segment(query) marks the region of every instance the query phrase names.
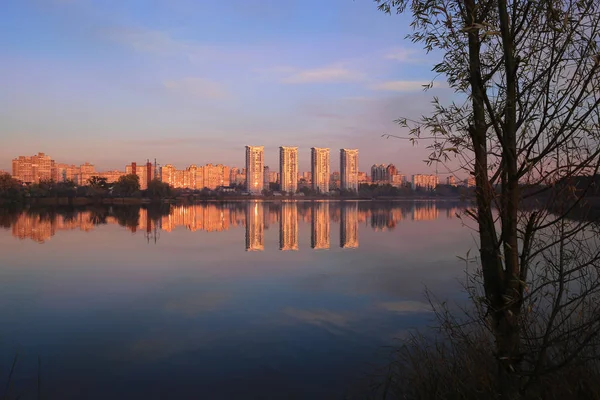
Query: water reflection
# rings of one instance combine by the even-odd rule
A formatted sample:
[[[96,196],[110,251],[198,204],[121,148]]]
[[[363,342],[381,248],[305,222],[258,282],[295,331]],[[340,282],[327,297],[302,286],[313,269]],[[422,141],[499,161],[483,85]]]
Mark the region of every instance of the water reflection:
[[[411,203],[338,202],[317,201],[313,202],[286,201],[278,203],[253,201],[243,203],[215,203],[153,207],[121,206],[95,207],[83,209],[32,209],[13,214],[2,216],[3,222],[0,226],[10,227],[15,238],[32,240],[43,243],[59,232],[73,230],[89,232],[99,225],[118,225],[134,233],[141,232],[156,242],[160,237],[160,232],[169,233],[181,227],[190,231],[219,232],[245,226],[245,247],[247,251],[261,251],[265,249],[265,231],[273,225],[279,227],[279,250],[299,250],[299,220],[311,224],[310,242],[313,249],[329,249],[331,245],[331,223],[340,223],[340,247],[349,249],[359,247],[358,224],[368,223],[374,231],[392,230],[406,218],[416,221],[431,221],[439,218],[441,208],[449,220],[457,215],[458,205],[451,203],[419,202]]]
[[[330,227],[329,202],[316,202],[312,205],[311,212],[311,248],[316,249],[330,249]]]
[[[442,298],[455,296],[464,264],[456,258],[474,245],[470,234],[454,216],[460,207],[457,203],[324,201],[272,202],[251,201],[184,205],[32,209],[16,212],[0,211],[0,311],[4,317],[0,338],[0,359],[10,362],[18,351],[22,387],[27,388],[30,381],[35,389],[39,355],[44,373],[44,399],[173,398],[276,398],[283,392],[286,398],[367,398],[359,392],[369,387],[363,376],[368,366],[378,362],[377,349],[390,345],[408,329],[425,325],[430,317],[422,293],[425,285]]]

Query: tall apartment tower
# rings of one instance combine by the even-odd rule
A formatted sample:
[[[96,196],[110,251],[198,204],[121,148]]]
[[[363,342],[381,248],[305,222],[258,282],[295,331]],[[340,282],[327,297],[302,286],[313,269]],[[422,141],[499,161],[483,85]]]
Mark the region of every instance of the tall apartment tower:
[[[249,193],[260,194],[264,187],[264,146],[246,146],[246,187]]]
[[[297,191],[298,173],[298,147],[288,147],[282,146],[280,149],[280,187],[282,191],[294,193]]]
[[[358,191],[358,149],[340,149],[340,183],[341,189],[346,190],[351,190]]]
[[[311,177],[313,190],[322,193],[329,193],[330,168],[330,148],[319,148],[313,147],[311,150]]]

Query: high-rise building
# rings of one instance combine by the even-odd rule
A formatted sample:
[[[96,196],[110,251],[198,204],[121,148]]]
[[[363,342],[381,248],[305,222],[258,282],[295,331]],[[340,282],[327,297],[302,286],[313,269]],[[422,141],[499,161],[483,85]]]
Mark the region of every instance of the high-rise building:
[[[165,165],[160,168],[161,181],[170,185],[170,186],[175,187],[175,173],[176,169],[173,165],[169,164]]]
[[[312,207],[311,230],[311,247],[314,249],[330,249],[330,227],[329,204],[328,202],[315,202]]]
[[[455,176],[448,176],[446,179],[446,184],[450,186],[457,186],[456,181],[456,180]]]
[[[246,146],[246,187],[248,192],[256,194],[260,194],[264,187],[264,146]]]
[[[74,183],[78,173],[78,169],[75,165],[61,164],[56,164],[56,169],[57,181],[60,182],[73,181]]]
[[[298,250],[298,213],[297,204],[295,201],[287,202],[288,201],[281,203],[280,232],[280,250]]]
[[[371,175],[372,183],[379,184],[389,183],[388,182],[389,180],[388,175],[387,168],[385,164],[374,164],[371,168]]]
[[[282,146],[280,149],[280,177],[281,181],[280,188],[283,191],[291,193],[296,193],[298,186],[298,147],[290,147]]]
[[[57,178],[57,171],[55,165],[55,161],[43,153],[38,153],[37,155],[31,156],[20,156],[12,160],[12,177],[25,183],[38,183],[43,180],[51,180]]]
[[[152,163],[148,160],[147,159],[146,168],[146,189],[150,183],[154,178],[154,171]]]
[[[343,190],[347,190],[358,191],[358,149],[340,149],[340,188]]]
[[[107,183],[113,183],[118,181],[120,177],[124,175],[124,171],[114,170],[109,170],[111,171],[99,172],[95,173],[94,176],[97,176],[101,178],[105,178]]]
[[[319,148],[313,147],[311,150],[311,177],[313,190],[322,193],[329,193],[330,169],[330,148]]]
[[[398,171],[394,164],[389,164],[386,169],[386,177],[387,183],[393,183],[394,178],[398,173]]]
[[[77,182],[78,185],[87,185],[89,180],[92,176],[96,175],[96,173],[94,165],[87,162],[86,162],[79,167],[79,172]]]
[[[264,184],[263,182],[264,189],[267,189],[267,191],[270,187],[270,168],[267,166],[265,166],[264,169]]]
[[[366,172],[361,172],[360,170],[358,173],[358,181],[359,185],[364,183],[365,184],[371,183],[370,182],[369,178]]]
[[[255,201],[247,204],[246,213],[246,251],[260,251],[264,250],[264,218],[263,214],[264,208],[262,203]]]
[[[412,176],[412,181],[411,185],[413,190],[421,189],[422,190],[434,190],[437,186],[439,182],[437,175],[428,175],[416,174]]]
[[[340,222],[340,247],[345,248],[358,248],[358,203],[353,202],[351,203],[343,204],[341,208]]]
[[[126,175],[137,175],[139,180],[140,190],[145,190],[148,186],[148,177],[147,173],[148,171],[147,167],[140,166],[139,168],[136,162],[132,162],[131,164],[126,165]]]

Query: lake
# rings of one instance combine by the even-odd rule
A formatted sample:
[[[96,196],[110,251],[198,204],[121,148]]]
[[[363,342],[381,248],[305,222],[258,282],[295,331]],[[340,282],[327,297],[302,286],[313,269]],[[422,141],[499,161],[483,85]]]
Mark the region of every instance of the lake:
[[[39,375],[43,399],[159,399],[170,398],[227,399],[321,399],[364,398],[375,366],[385,362],[386,346],[394,345],[412,329],[426,326],[432,319],[423,295],[426,286],[440,298],[459,299],[464,265],[457,257],[476,250],[475,233],[456,218],[462,205],[450,202],[266,202],[251,201],[143,208],[127,206],[93,207],[82,209],[34,209],[0,213],[0,304],[2,323],[0,330],[0,382],[5,385],[15,354],[19,355],[12,379],[11,397],[36,398]]]

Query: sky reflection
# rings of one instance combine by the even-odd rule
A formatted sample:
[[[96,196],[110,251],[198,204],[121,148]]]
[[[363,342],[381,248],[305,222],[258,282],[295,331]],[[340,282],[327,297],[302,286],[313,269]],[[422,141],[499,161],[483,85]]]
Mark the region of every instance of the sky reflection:
[[[413,327],[425,326],[430,317],[423,296],[425,285],[442,298],[457,298],[463,264],[455,257],[476,246],[469,232],[455,216],[461,207],[450,203],[297,202],[292,203],[253,203],[207,204],[184,207],[29,211],[1,217],[0,244],[0,308],[5,322],[0,330],[0,356],[6,366],[17,349],[21,355],[18,388],[26,391],[35,381],[38,354],[43,362],[46,398],[158,398],[182,396],[217,398],[273,396],[284,389],[288,398],[332,398],[363,390],[369,363],[378,361],[380,349]]]

